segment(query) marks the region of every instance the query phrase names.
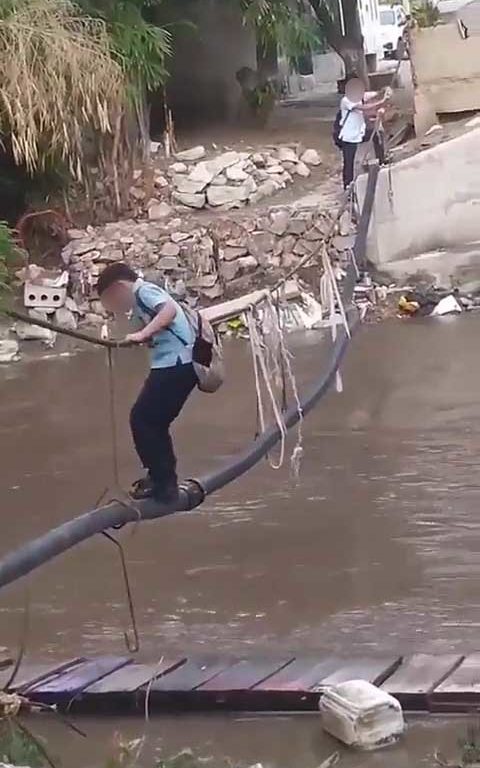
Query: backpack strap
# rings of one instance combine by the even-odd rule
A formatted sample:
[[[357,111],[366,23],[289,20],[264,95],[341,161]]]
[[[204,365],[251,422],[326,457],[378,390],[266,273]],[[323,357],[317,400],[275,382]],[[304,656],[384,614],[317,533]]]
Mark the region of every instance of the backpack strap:
[[[136,302],[140,310],[145,314],[152,320],[156,317],[157,313],[154,310],[147,306],[140,296],[141,286],[139,287],[135,293]],[[187,342],[177,333],[170,327],[163,329],[168,331],[174,335],[185,347],[188,346],[188,342]]]
[[[342,120],[340,120],[340,130],[342,130],[346,123],[349,117],[353,110],[354,109],[348,109],[345,118]]]

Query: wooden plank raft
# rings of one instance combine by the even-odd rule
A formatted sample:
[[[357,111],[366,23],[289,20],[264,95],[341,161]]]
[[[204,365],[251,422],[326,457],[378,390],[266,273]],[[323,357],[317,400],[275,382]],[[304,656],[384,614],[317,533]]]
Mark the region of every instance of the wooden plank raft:
[[[7,658],[0,669],[0,688],[18,692],[33,701],[55,705],[62,709],[93,715],[97,714],[144,713],[147,707],[150,713],[176,711],[270,711],[274,712],[317,711],[319,701],[325,690],[346,680],[361,679],[368,680],[395,696],[407,711],[421,710],[446,713],[467,712],[480,707],[480,652],[466,657],[453,654],[438,656],[419,654],[407,657],[351,658],[347,660],[333,657],[264,656],[244,658],[218,654],[200,655],[166,655],[157,663],[137,663],[125,656],[80,657],[53,663],[23,663],[12,681],[13,662]]]
[[[402,703],[402,707],[411,711],[429,710],[430,698],[434,692],[445,680],[451,676],[463,660],[464,656],[454,655],[434,656],[423,654],[416,654],[405,659],[396,672],[385,680],[382,686],[384,690],[399,699]]]
[[[475,653],[464,658],[451,674],[432,692],[429,698],[429,709],[433,712],[471,712],[477,710],[480,706],[480,653]]]

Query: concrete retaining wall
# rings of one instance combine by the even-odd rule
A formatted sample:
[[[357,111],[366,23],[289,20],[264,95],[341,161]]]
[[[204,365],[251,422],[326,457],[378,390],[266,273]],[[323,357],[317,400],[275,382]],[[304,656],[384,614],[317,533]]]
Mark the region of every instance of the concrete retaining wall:
[[[390,175],[387,168],[380,171],[369,238],[369,258],[378,265],[439,248],[450,248],[480,240],[480,129],[476,129],[458,137],[391,166]],[[364,192],[367,177],[361,177],[358,182],[360,199]]]
[[[422,89],[437,113],[449,113],[473,110],[480,108],[480,40],[477,35],[462,40],[456,22],[431,28],[419,29],[415,32],[411,54],[418,84]]]

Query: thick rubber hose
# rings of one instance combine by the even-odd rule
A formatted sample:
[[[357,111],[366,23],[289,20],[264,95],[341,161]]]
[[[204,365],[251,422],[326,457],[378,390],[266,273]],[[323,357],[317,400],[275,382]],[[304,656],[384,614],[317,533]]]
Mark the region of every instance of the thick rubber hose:
[[[186,481],[181,487],[179,503],[175,508],[159,505],[151,500],[136,502],[134,507],[115,501],[86,513],[63,524],[5,556],[0,562],[0,588],[13,582],[76,545],[105,530],[141,520],[153,520],[181,511],[188,511],[199,506],[207,495],[223,487],[246,472],[257,463],[275,446],[281,435],[278,427],[272,425],[256,440],[224,467],[197,480]],[[326,393],[336,374],[350,341],[345,329],[341,327],[324,370],[318,380],[301,400],[302,415],[307,414]],[[358,263],[364,263],[366,258],[366,243],[378,173],[378,166],[370,166],[366,195],[358,227],[357,241],[359,246],[355,253]],[[350,303],[355,283],[355,268],[351,264],[343,285],[345,305]],[[285,416],[286,427],[290,428],[298,422],[299,414],[296,407],[290,407]],[[356,327],[356,318],[351,326]]]

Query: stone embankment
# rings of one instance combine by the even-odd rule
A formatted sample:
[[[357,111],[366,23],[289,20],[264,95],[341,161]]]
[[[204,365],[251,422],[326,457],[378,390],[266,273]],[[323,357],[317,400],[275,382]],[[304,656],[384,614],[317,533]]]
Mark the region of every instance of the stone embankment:
[[[229,150],[207,158],[205,148],[200,146],[181,152],[167,166],[154,162],[151,168],[137,173],[131,191],[133,205],[131,218],[81,230],[70,230],[70,241],[62,252],[63,261],[70,274],[70,292],[80,316],[90,324],[102,322],[104,314],[95,289],[99,274],[110,263],[124,261],[143,274],[145,278],[165,285],[178,298],[204,304],[235,296],[276,279],[296,265],[306,254],[314,252],[331,227],[331,214],[321,206],[310,206],[304,210],[295,206],[268,206],[266,198],[300,178],[307,178],[314,167],[321,165],[321,158],[315,150],[290,145],[245,152]]]

